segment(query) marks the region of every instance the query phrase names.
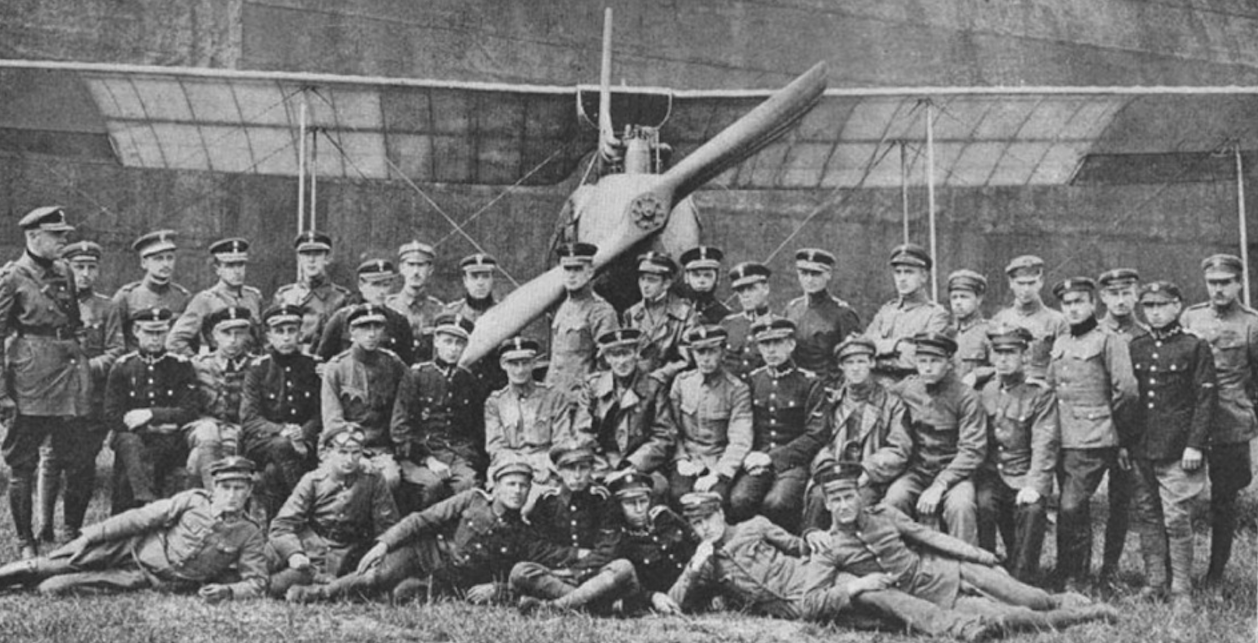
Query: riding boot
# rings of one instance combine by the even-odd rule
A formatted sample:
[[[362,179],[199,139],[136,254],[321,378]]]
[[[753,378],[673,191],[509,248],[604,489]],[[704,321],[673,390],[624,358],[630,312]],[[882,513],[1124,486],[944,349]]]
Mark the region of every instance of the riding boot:
[[[32,527],[33,501],[32,493],[34,484],[35,470],[25,472],[13,471],[9,489],[9,496],[11,512],[16,536],[22,547],[35,547],[35,540]]]
[[[1171,596],[1174,601],[1181,602],[1180,598],[1187,599],[1191,592],[1192,586],[1191,573],[1194,555],[1192,534],[1186,536],[1177,536],[1169,540],[1169,548],[1171,572]]]
[[[1140,547],[1145,569],[1146,581],[1146,586],[1140,593],[1142,597],[1147,598],[1164,595],[1168,587],[1167,560],[1167,540],[1165,531],[1158,526],[1150,525],[1142,525],[1140,529]]]
[[[41,542],[50,543],[55,542],[55,523],[56,503],[61,491],[61,476],[60,467],[53,461],[51,453],[43,453],[38,469],[37,491],[40,505],[40,529],[38,537]]]
[[[1228,499],[1214,498],[1211,504],[1212,521],[1211,530],[1211,556],[1206,579],[1207,583],[1217,583],[1222,580],[1225,569],[1230,558],[1236,525],[1235,503]]]
[[[636,593],[636,576],[632,564],[624,560],[617,560],[610,563],[597,574],[567,594],[552,601],[551,606],[560,609],[577,609],[595,602],[603,598],[617,594],[627,596]]]

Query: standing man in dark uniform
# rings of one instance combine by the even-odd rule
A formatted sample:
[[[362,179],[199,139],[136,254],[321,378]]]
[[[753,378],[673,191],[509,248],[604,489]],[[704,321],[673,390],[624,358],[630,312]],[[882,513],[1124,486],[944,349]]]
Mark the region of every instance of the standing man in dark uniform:
[[[671,293],[669,289],[677,270],[677,264],[667,255],[652,251],[638,257],[638,282],[642,299],[626,310],[622,326],[640,330],[642,344],[639,351],[640,369],[668,385],[676,374],[689,365],[689,358],[682,345],[685,332],[694,326],[696,315],[693,305],[687,300]]]
[[[41,445],[50,438],[55,458],[70,453],[77,428],[90,411],[90,363],[79,342],[82,327],[77,292],[70,267],[60,257],[72,227],[66,221],[64,209],[55,205],[32,210],[18,222],[25,234],[26,250],[20,258],[0,268],[0,339],[14,335],[7,343],[3,370],[0,375],[0,408],[15,413],[3,440],[3,455],[12,472],[9,488],[10,509],[22,558],[33,558],[38,552],[32,526],[32,502]]]
[[[80,343],[89,362],[91,377],[91,411],[74,433],[76,438],[69,441],[70,452],[56,453],[48,441],[42,446],[39,473],[39,491],[41,502],[41,520],[40,541],[53,543],[56,500],[61,486],[61,475],[65,473],[65,492],[63,509],[65,541],[78,537],[96,482],[96,457],[108,432],[103,420],[104,389],[109,370],[124,351],[125,344],[117,316],[112,314],[113,305],[110,299],[95,292],[93,288],[99,276],[99,263],[102,253],[101,247],[94,242],[80,241],[66,246],[61,255],[73,272],[77,289],[80,318],[84,331]]]
[[[463,297],[446,304],[444,312],[451,313],[475,323],[485,312],[497,304],[494,293],[498,264],[495,258],[481,252],[464,257],[460,262],[465,293]],[[491,356],[482,359],[470,366],[470,370],[479,382],[479,391],[486,396],[491,392],[501,388],[507,384],[506,376],[497,360]]]
[[[565,298],[556,311],[552,322],[551,353],[545,383],[561,394],[566,395],[577,390],[587,375],[595,370],[596,338],[619,327],[615,309],[604,299],[593,291],[591,284],[594,274],[592,263],[598,248],[588,242],[560,245],[557,252],[564,275]]]
[[[431,245],[415,240],[402,245],[399,249],[399,267],[403,280],[403,285],[400,291],[385,298],[385,304],[405,316],[410,326],[412,341],[410,352],[413,358],[406,360],[408,364],[432,359],[433,324],[446,305],[429,294],[428,283],[434,269],[435,251]]]
[[[145,273],[142,280],[125,284],[114,294],[113,300],[128,352],[137,350],[136,339],[131,327],[132,316],[135,312],[157,308],[165,308],[177,317],[185,310],[191,298],[191,293],[181,285],[172,280],[176,265],[176,246],[174,239],[176,232],[172,230],[160,230],[143,234],[131,246],[139,254],[141,266]]]
[[[202,346],[209,346],[209,337],[203,334],[206,318],[213,313],[226,307],[242,307],[248,310],[255,324],[260,318],[263,299],[261,291],[244,283],[247,271],[249,242],[241,237],[218,240],[208,247],[213,260],[213,266],[219,279],[212,287],[198,293],[191,299],[183,313],[178,318],[167,338],[168,350],[190,356],[196,354]],[[257,328],[250,326],[251,340],[261,339]],[[252,351],[260,347],[252,340],[245,350]]]
[[[691,301],[698,316],[698,324],[718,324],[732,312],[716,295],[723,252],[717,248],[709,246],[697,246],[682,253],[679,259],[682,266],[684,278],[683,296]]]
[[[384,303],[397,275],[393,263],[383,259],[368,259],[357,268],[359,293],[351,302],[334,313],[325,326],[321,340],[315,354],[321,361],[326,362],[349,349],[352,343],[352,330],[347,320],[358,305],[369,304],[379,307],[379,312],[384,316],[385,332],[382,340],[383,346],[393,352],[407,365],[414,362],[414,342],[410,323],[404,314]]]
[[[739,379],[745,379],[753,371],[763,365],[763,360],[752,338],[751,328],[754,323],[771,315],[768,304],[771,291],[768,281],[772,270],[760,263],[744,262],[735,266],[730,272],[731,287],[739,299],[741,310],[725,317],[719,324],[727,334],[727,341],[724,353],[724,369]]]
[[[885,385],[890,385],[917,372],[914,360],[915,336],[922,333],[946,333],[950,322],[948,310],[932,300],[928,288],[934,261],[925,248],[912,243],[898,246],[892,250],[889,261],[897,297],[881,307],[865,331],[866,336],[874,340],[877,350],[874,376]]]
[[[304,311],[300,341],[301,351],[314,355],[320,341],[324,327],[334,313],[348,304],[352,295],[349,289],[332,282],[327,274],[332,252],[332,238],[327,234],[312,230],[308,230],[299,234],[294,241],[299,277],[297,282],[281,286],[274,295],[273,304],[303,307]]]
[[[782,315],[796,325],[796,344],[794,360],[799,367],[814,373],[825,383],[834,374],[833,349],[849,335],[860,332],[862,324],[858,315],[846,302],[831,295],[828,288],[836,262],[834,255],[824,250],[816,249],[800,249],[795,255],[797,277],[804,294],[788,303]]]
[[[1243,263],[1239,257],[1224,254],[1209,257],[1202,263],[1209,301],[1190,306],[1183,314],[1181,321],[1184,328],[1209,341],[1213,351],[1218,388],[1218,408],[1210,436],[1207,458],[1211,489],[1211,558],[1205,582],[1216,585],[1221,581],[1230,556],[1238,515],[1236,501],[1238,494],[1252,482],[1250,442],[1258,433],[1258,419],[1255,415],[1255,387],[1258,383],[1258,313],[1241,302]]]
[[[981,312],[988,279],[976,272],[964,269],[952,272],[948,277],[947,286],[958,350],[954,357],[954,370],[962,380],[978,389],[992,376],[988,332],[991,326]]]

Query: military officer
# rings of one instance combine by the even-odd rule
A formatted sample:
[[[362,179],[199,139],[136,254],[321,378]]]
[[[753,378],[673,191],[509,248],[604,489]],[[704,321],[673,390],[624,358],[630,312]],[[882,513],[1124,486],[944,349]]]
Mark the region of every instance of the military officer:
[[[925,248],[911,243],[898,246],[892,250],[889,261],[897,297],[883,305],[865,330],[865,335],[873,339],[878,349],[874,374],[884,385],[896,382],[917,372],[914,360],[915,336],[921,333],[945,333],[949,325],[948,309],[931,300],[927,289],[934,260]]]
[[[799,367],[814,373],[825,382],[834,372],[833,349],[850,334],[859,333],[862,325],[859,316],[846,302],[831,295],[828,289],[836,262],[835,256],[825,250],[806,248],[795,252],[796,273],[803,295],[788,302],[782,316],[796,324],[796,342],[794,361]]]
[[[1177,285],[1166,281],[1156,281],[1141,288],[1138,301],[1151,327],[1149,334],[1134,338],[1129,347],[1141,398],[1135,406],[1134,429],[1119,437],[1133,459],[1134,498],[1138,514],[1137,522],[1146,575],[1146,595],[1160,596],[1168,589],[1177,610],[1191,608],[1193,546],[1192,503],[1205,488],[1204,453],[1218,405],[1218,394],[1214,360],[1208,341],[1184,331],[1179,321],[1183,297]],[[1166,562],[1170,562],[1169,584]]]
[[[1126,340],[1100,330],[1095,313],[1096,285],[1091,278],[1081,277],[1061,281],[1053,287],[1054,295],[1060,300],[1069,330],[1057,337],[1052,348],[1047,381],[1056,393],[1059,405],[1061,448],[1057,476],[1061,494],[1057,534],[1058,576],[1069,587],[1077,587],[1088,573],[1091,555],[1090,499],[1108,469],[1129,467],[1128,455],[1119,443],[1117,427],[1130,418],[1132,404],[1137,402],[1137,392]]]
[[[500,363],[507,375],[508,385],[489,395],[484,406],[485,447],[492,466],[503,461],[524,461],[534,468],[534,483],[549,485],[555,481],[549,457],[549,451],[557,438],[572,430],[572,410],[567,396],[546,384],[537,382],[532,377],[539,347],[537,341],[517,336],[502,343],[498,351]]]
[[[154,308],[132,313],[132,329],[138,349],[120,358],[111,369],[106,383],[104,418],[112,434],[110,445],[115,454],[111,513],[116,514],[170,495],[185,488],[188,447],[180,428],[197,417],[200,410],[197,375],[189,359],[165,350],[165,339],[174,315],[166,308]]]
[[[1027,376],[1034,379],[1045,379],[1055,337],[1067,332],[1069,327],[1061,312],[1047,307],[1042,300],[1044,262],[1039,256],[1025,255],[1012,259],[1005,270],[1014,300],[1012,305],[999,311],[991,320],[992,325],[1020,326],[1030,331],[1033,338],[1026,367]]]
[[[679,437],[669,474],[670,500],[675,503],[692,490],[713,491],[723,497],[728,496],[731,483],[751,449],[753,441],[753,414],[749,387],[746,383],[724,370],[722,349],[728,334],[719,326],[699,326],[688,332],[685,338],[697,368],[679,374],[671,386],[669,396],[670,403],[667,417],[672,424],[670,431]]]
[[[396,354],[406,365],[414,362],[414,342],[410,323],[404,314],[385,304],[385,300],[397,275],[393,263],[384,259],[368,259],[357,268],[359,294],[345,306],[338,310],[329,318],[315,354],[321,361],[327,362],[349,348],[352,343],[352,330],[347,320],[357,305],[370,304],[378,307],[380,312],[386,318],[382,346]]]
[[[214,345],[214,352],[197,355],[192,360],[199,384],[201,417],[184,428],[189,444],[188,474],[194,482],[200,482],[207,489],[212,487],[209,465],[229,454],[235,454],[240,442],[241,424],[240,416],[241,392],[250,358],[246,350],[251,342],[254,322],[251,311],[245,307],[229,306],[210,313],[204,320],[205,333]]]
[[[331,281],[327,271],[332,255],[332,238],[325,233],[313,230],[307,230],[297,235],[294,246],[297,257],[298,281],[279,287],[274,296],[272,305],[290,305],[304,308],[300,340],[300,345],[303,352],[314,354],[320,341],[324,327],[334,313],[348,304],[351,297],[350,290]]]
[[[131,328],[132,314],[137,311],[165,308],[177,316],[183,313],[191,298],[191,293],[181,285],[172,280],[176,265],[176,255],[175,230],[157,230],[142,235],[132,244],[132,248],[139,255],[141,266],[145,273],[141,280],[124,285],[112,296],[128,352],[136,350],[135,336]]]
[[[731,313],[730,309],[716,297],[719,274],[724,253],[718,248],[700,245],[684,251],[679,258],[683,271],[685,297],[691,301],[698,316],[697,324],[718,324]]]
[[[981,311],[987,286],[986,278],[973,270],[962,269],[949,274],[947,285],[953,320],[952,327],[959,348],[954,357],[954,370],[962,380],[979,388],[993,375],[987,334],[991,326]]]
[[[760,513],[788,531],[797,532],[803,507],[803,497],[809,477],[809,465],[829,437],[825,388],[816,375],[795,365],[792,355],[796,347],[796,325],[788,319],[772,318],[758,322],[752,327],[753,337],[766,364],[752,372],[748,379],[753,413],[753,440],[751,449],[742,462],[742,470],[735,479],[730,494],[730,516],[737,522]]]
[[[386,305],[402,313],[407,319],[411,329],[412,343],[411,353],[414,358],[406,363],[428,361],[432,356],[432,328],[437,315],[441,313],[445,306],[441,301],[429,294],[428,283],[434,269],[435,252],[432,246],[417,240],[400,245],[398,252],[399,267],[403,280],[401,291],[388,296],[385,300]]]
[[[376,304],[361,304],[354,307],[346,317],[352,338],[352,346],[329,361],[323,376],[321,391],[321,413],[324,433],[336,431],[346,426],[362,431],[365,437],[364,452],[369,463],[377,469],[395,493],[401,480],[399,465],[395,459],[390,426],[399,386],[407,371],[406,364],[392,351],[383,347],[386,329],[386,307]]]
[[[653,483],[649,477],[632,472],[611,483],[610,489],[619,506],[622,532],[616,557],[628,560],[634,567],[640,594],[629,598],[628,610],[632,611],[643,605],[648,605],[663,614],[680,614],[680,609],[667,594],[694,553],[700,540],[685,520],[666,505],[652,503]]]
[[[260,319],[263,298],[260,290],[244,283],[247,271],[249,242],[242,238],[227,238],[212,243],[209,248],[218,280],[212,287],[193,296],[167,336],[168,350],[190,356],[197,353],[201,346],[209,346],[208,337],[201,336],[205,320],[212,313],[227,307],[243,307],[249,311],[254,322]],[[251,328],[251,340],[258,338],[257,328]],[[248,345],[247,350],[256,349],[257,345]]]
[[[260,526],[250,519],[245,508],[252,489],[253,464],[243,457],[229,457],[213,464],[214,486],[212,490],[194,489],[115,516],[84,529],[80,536],[46,557],[6,565],[0,569],[0,586],[37,585],[39,593],[56,596],[86,591],[155,589],[184,590],[197,589],[200,597],[208,603],[261,596],[267,584],[265,540]]]
[[[465,293],[464,297],[448,303],[444,312],[453,313],[475,323],[488,309],[497,304],[494,293],[495,277],[498,267],[496,259],[490,255],[482,253],[477,253],[464,257],[460,262]],[[469,368],[478,381],[478,389],[483,397],[506,385],[506,376],[497,360],[490,358],[479,360]],[[483,399],[476,403],[483,404]]]
[[[270,349],[251,364],[245,374],[240,396],[240,421],[242,425],[242,444],[245,455],[258,464],[261,470],[258,490],[255,495],[269,517],[274,517],[301,477],[316,461],[316,448],[321,429],[321,381],[316,369],[315,359],[301,350],[302,327],[306,319],[305,308],[293,305],[277,305],[264,310],[262,322]]]
[[[419,487],[415,505],[403,509],[421,510],[451,495],[478,486],[477,468],[484,448],[483,408],[477,403],[485,397],[479,392],[479,384],[472,373],[458,364],[474,326],[473,322],[452,313],[443,313],[434,320],[434,359],[412,366],[401,381],[392,414],[391,434],[405,482]]]
[[[622,327],[640,329],[642,344],[639,351],[640,369],[665,383],[671,383],[672,377],[690,364],[682,345],[685,332],[696,324],[696,313],[692,304],[687,300],[670,292],[670,286],[678,267],[667,254],[651,251],[638,257],[638,280],[641,299],[625,311]]]
[[[68,452],[56,453],[49,441],[40,447],[39,492],[41,503],[41,542],[53,542],[55,509],[63,471],[65,475],[63,515],[66,540],[71,540],[78,535],[95,487],[96,466],[95,461],[108,431],[102,419],[105,383],[111,366],[124,351],[125,344],[117,316],[112,314],[113,301],[93,290],[100,273],[101,247],[93,241],[80,241],[66,246],[60,256],[69,263],[77,288],[79,314],[83,329],[81,346],[90,366],[90,396],[91,410],[74,433],[75,439],[67,441]]]
[[[324,458],[319,468],[303,475],[270,525],[268,556],[273,571],[269,585],[269,595],[284,598],[289,587],[324,582],[354,572],[361,556],[373,545],[378,537],[398,522],[399,514],[392,495],[381,475],[362,461],[364,434],[345,427],[323,436]]]
[[[728,336],[724,354],[725,371],[744,380],[752,371],[763,365],[763,360],[751,336],[750,327],[759,320],[767,318],[771,314],[768,305],[771,289],[768,281],[772,271],[767,266],[753,262],[743,262],[735,266],[729,273],[732,288],[739,300],[741,311],[726,316],[720,323]]]
[[[956,342],[944,334],[925,332],[911,338],[916,346],[913,352],[918,374],[899,383],[892,390],[903,398],[911,419],[909,433],[914,445],[906,471],[889,486],[884,503],[925,523],[933,523],[940,517],[950,535],[970,544],[977,544],[977,524],[973,475],[986,456],[986,418],[977,392],[960,381],[952,370],[952,358],[957,348]]]
[[[3,442],[3,455],[12,473],[9,488],[10,509],[22,555],[28,558],[38,553],[32,526],[32,502],[41,445],[50,438],[55,457],[73,452],[70,442],[78,438],[76,429],[90,413],[90,364],[79,339],[83,331],[76,285],[69,265],[59,258],[72,228],[66,221],[64,209],[57,205],[34,209],[18,222],[25,235],[25,253],[0,269],[0,339],[11,336],[5,352],[4,368],[0,375],[0,408],[15,412]]]
[[[1231,255],[1214,255],[1204,260],[1202,264],[1209,300],[1189,307],[1182,315],[1182,326],[1207,340],[1213,350],[1219,394],[1218,409],[1211,432],[1207,457],[1211,489],[1211,555],[1205,582],[1217,585],[1222,579],[1231,551],[1237,520],[1236,497],[1252,480],[1250,442],[1258,433],[1258,419],[1255,415],[1255,386],[1258,381],[1258,313],[1241,303],[1243,263],[1238,257]]]
[[[561,245],[557,251],[563,272],[566,296],[553,317],[550,362],[545,381],[551,387],[566,394],[575,391],[587,375],[595,370],[595,339],[619,326],[614,308],[604,299],[592,291],[591,281],[594,275],[593,260],[598,248],[586,242]]]
[[[975,477],[977,505],[979,521],[978,545],[995,553],[998,530],[1004,543],[1007,567],[1016,579],[1029,583],[1037,581],[1040,557],[1047,524],[1047,498],[1051,494],[1059,447],[1057,399],[1046,382],[1027,378],[1024,363],[1032,339],[1029,331],[1021,327],[997,326],[987,333],[996,376],[981,390],[981,399],[987,419],[988,455]]]

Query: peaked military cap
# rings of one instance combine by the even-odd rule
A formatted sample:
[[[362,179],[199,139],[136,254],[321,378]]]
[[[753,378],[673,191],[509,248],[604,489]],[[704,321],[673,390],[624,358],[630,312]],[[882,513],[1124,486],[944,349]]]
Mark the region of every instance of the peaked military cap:
[[[1091,278],[1085,277],[1075,277],[1063,280],[1054,285],[1052,291],[1055,297],[1060,300],[1066,293],[1073,292],[1085,292],[1096,293],[1096,283]]]
[[[720,249],[709,246],[697,246],[682,253],[680,257],[680,262],[683,266],[685,270],[714,269],[719,269],[720,264],[724,257],[723,253]]]
[[[658,274],[667,276],[677,273],[677,264],[666,254],[654,251],[650,251],[643,254],[638,257],[638,273]]]
[[[717,325],[702,325],[691,329],[685,333],[684,339],[687,345],[693,348],[700,348],[718,346],[722,345],[727,338],[728,334],[726,330],[722,327]]]
[[[300,324],[303,320],[304,315],[307,309],[299,305],[287,304],[282,305],[273,305],[267,308],[262,314],[262,320],[265,325],[269,327],[274,327],[285,324],[290,323]]]
[[[708,492],[690,492],[682,495],[679,501],[683,514],[689,519],[707,517],[722,508],[722,496],[716,492]]]
[[[533,476],[533,468],[530,464],[519,459],[509,459],[502,462],[493,468],[491,477],[495,482],[508,475],[525,475],[531,480]]]
[[[507,360],[530,358],[534,357],[540,349],[538,342],[528,338],[518,336],[509,339],[500,344],[498,351],[500,359]]]
[[[61,255],[62,258],[69,261],[99,261],[103,255],[103,251],[100,245],[94,242],[83,240],[66,245],[63,249]]]
[[[860,462],[840,460],[824,470],[817,475],[817,481],[822,487],[825,494],[831,494],[846,490],[856,490],[859,486],[859,478],[864,471]]]
[[[249,327],[252,322],[250,309],[240,306],[228,306],[213,312],[206,316],[204,327],[208,330],[224,328]]]
[[[999,350],[1003,348],[1016,348],[1024,351],[1033,342],[1033,337],[1029,330],[1020,326],[1003,324],[992,328],[987,331],[987,337],[994,350]]]
[[[751,336],[756,342],[793,337],[797,328],[794,322],[786,318],[770,316],[759,319],[753,323],[750,329]]]
[[[1129,268],[1119,268],[1105,271],[1098,277],[1097,282],[1098,286],[1102,289],[1111,288],[1120,288],[1132,285],[1140,281],[1140,275],[1135,269]]]
[[[348,323],[351,327],[374,323],[383,324],[387,323],[387,315],[383,306],[376,304],[364,303],[356,306],[348,315]]]
[[[399,260],[404,262],[410,259],[415,259],[431,261],[435,258],[435,251],[432,245],[417,240],[413,240],[400,246],[398,252]]]
[[[581,242],[571,243],[560,245],[556,250],[560,265],[564,266],[588,264],[593,262],[593,259],[599,248],[593,244]]]
[[[1240,257],[1229,254],[1217,254],[1209,257],[1202,261],[1201,267],[1204,272],[1223,272],[1235,275],[1243,274],[1244,270],[1244,265]]]
[[[362,278],[372,282],[389,281],[396,277],[396,269],[393,263],[386,259],[375,258],[367,260],[360,264],[357,270],[357,275]]]
[[[1176,284],[1170,281],[1164,280],[1159,280],[1144,285],[1139,292],[1139,303],[1156,302],[1168,303],[1183,300],[1182,292]]]
[[[475,326],[473,321],[465,317],[452,312],[450,313],[443,313],[437,316],[434,321],[434,333],[442,333],[456,336],[465,339],[469,338]]]
[[[742,262],[733,267],[729,273],[732,288],[736,289],[756,283],[767,281],[771,274],[771,270],[763,264],[756,262]]]
[[[493,256],[483,253],[475,253],[465,257],[460,261],[459,265],[462,270],[469,273],[480,272],[492,272],[497,266],[497,261]]]
[[[825,250],[814,248],[805,248],[797,251],[794,256],[797,268],[816,271],[831,271],[838,261],[833,254]]]
[[[52,232],[71,231],[76,228],[68,224],[63,206],[54,205],[41,207],[34,209],[22,217],[19,221],[19,226],[24,230],[39,230]]]
[[[167,330],[174,316],[171,310],[161,306],[142,309],[132,314],[131,319],[133,325],[142,329],[150,331]]]
[[[308,230],[298,234],[295,239],[294,246],[297,253],[314,252],[330,252],[332,248],[332,238],[328,234],[318,231],[312,230]]]
[[[1038,274],[1042,272],[1044,265],[1044,261],[1040,257],[1033,255],[1022,255],[1011,260],[1005,269],[1006,274],[1011,277],[1017,277],[1022,271],[1031,272]]]
[[[933,261],[928,251],[923,247],[917,244],[907,243],[895,247],[891,252],[889,260],[889,264],[893,266],[900,265],[912,266],[929,270],[933,267]]]
[[[150,232],[141,236],[132,244],[132,248],[143,258],[162,252],[176,250],[177,246],[174,241],[176,234],[174,230],[165,229]]]
[[[552,447],[549,452],[549,457],[556,467],[560,468],[583,462],[593,463],[596,454],[588,443],[576,443],[570,442],[566,444],[559,444]]]
[[[986,277],[977,272],[967,269],[961,269],[951,273],[948,277],[947,284],[948,293],[957,290],[968,291],[980,296],[984,294],[987,288],[988,283]]]
[[[321,444],[326,447],[339,447],[351,444],[364,445],[366,438],[364,432],[352,424],[343,424],[343,425],[325,432],[321,436]]]
[[[922,332],[913,336],[912,340],[915,345],[918,354],[934,355],[944,357],[951,357],[956,351],[958,347],[954,339],[943,333],[929,332]]]
[[[615,497],[622,500],[639,497],[649,497],[652,492],[652,486],[650,478],[634,470],[631,470],[611,483],[610,490]]]
[[[869,355],[872,359],[876,354],[876,346],[873,340],[864,336],[858,335],[851,335],[834,348],[834,354],[837,361],[841,362],[850,357],[857,355]]]
[[[619,347],[637,347],[643,335],[642,331],[636,328],[620,328],[603,333],[597,338],[597,342],[600,353]]]
[[[250,245],[246,239],[242,238],[226,238],[215,242],[210,245],[208,251],[221,263],[239,263],[248,261],[248,252]]]
[[[257,465],[251,460],[241,456],[229,456],[213,462],[210,466],[210,472],[215,482],[237,479],[252,481]]]

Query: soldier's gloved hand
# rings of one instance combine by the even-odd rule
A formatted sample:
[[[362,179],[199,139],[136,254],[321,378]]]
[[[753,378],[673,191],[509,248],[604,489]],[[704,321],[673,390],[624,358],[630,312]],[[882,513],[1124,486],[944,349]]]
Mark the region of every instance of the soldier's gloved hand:
[[[1120,447],[1117,453],[1117,463],[1120,470],[1127,471],[1131,470],[1131,463],[1128,449]]]
[[[199,590],[198,595],[208,603],[212,604],[231,599],[233,594],[232,590],[229,585],[217,584],[209,584],[204,586]]]
[[[493,582],[475,585],[466,591],[466,599],[473,604],[486,604],[492,601],[497,593],[497,587]]]
[[[700,477],[695,481],[694,488],[696,491],[705,492],[710,491],[719,481],[719,476],[714,473],[709,473]]]
[[[1200,450],[1190,447],[1186,447],[1183,452],[1181,463],[1181,467],[1186,471],[1194,471],[1201,467],[1203,459],[1203,454]]]
[[[865,592],[886,590],[894,584],[894,577],[886,573],[874,573],[861,577],[847,583],[847,589],[849,596],[854,597]]]
[[[1037,503],[1040,500],[1041,494],[1033,488],[1021,488],[1016,496],[1015,503],[1018,505],[1028,505]]]
[[[703,466],[691,460],[685,459],[687,460],[680,460],[676,463],[676,467],[678,474],[688,477],[698,476],[703,470]]]
[[[297,570],[304,570],[309,568],[312,563],[308,556],[303,553],[294,553],[288,559],[288,565],[290,569]]]
[[[681,609],[679,605],[667,595],[659,592],[654,592],[651,596],[652,607],[659,613],[667,615],[676,615],[681,613]]]
[[[373,567],[379,564],[388,552],[388,546],[384,543],[377,543],[361,558],[356,570],[357,573],[364,574]]]
[[[811,552],[816,552],[829,547],[830,538],[828,533],[820,529],[816,529],[806,533],[804,537],[806,544]]]
[[[301,438],[303,434],[303,430],[301,426],[296,424],[285,424],[280,431],[280,437],[291,440],[297,438]]]
[[[134,409],[126,412],[123,417],[124,425],[130,430],[134,430],[152,420],[153,414],[150,409],[145,408],[143,409]]]
[[[425,460],[425,465],[434,475],[443,480],[448,479],[451,475],[451,470],[449,466],[431,455]]]
[[[941,485],[933,484],[920,495],[916,508],[919,519],[923,519],[929,516],[934,516],[942,500],[944,489]]]
[[[747,454],[743,462],[743,467],[751,474],[758,474],[764,472],[773,463],[770,457],[767,453],[753,451]]]

